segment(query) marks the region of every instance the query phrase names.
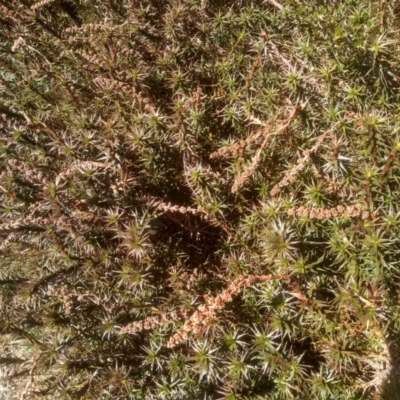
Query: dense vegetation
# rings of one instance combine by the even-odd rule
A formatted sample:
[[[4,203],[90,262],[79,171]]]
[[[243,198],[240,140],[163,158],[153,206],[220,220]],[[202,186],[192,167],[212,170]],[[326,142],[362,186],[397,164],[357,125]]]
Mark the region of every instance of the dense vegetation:
[[[400,95],[400,5],[398,1],[358,0],[235,0],[47,0],[35,4],[30,0],[0,0],[0,301],[1,389],[5,399],[289,399],[350,400],[400,396],[398,336],[400,325],[400,209]]]

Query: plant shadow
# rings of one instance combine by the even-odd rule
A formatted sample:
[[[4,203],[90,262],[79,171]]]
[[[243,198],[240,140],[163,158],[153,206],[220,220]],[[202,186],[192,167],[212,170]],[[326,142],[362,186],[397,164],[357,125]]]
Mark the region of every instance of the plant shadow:
[[[384,384],[382,389],[381,396],[381,400],[400,400],[400,334],[395,339],[388,343],[389,350],[391,363],[392,365]]]

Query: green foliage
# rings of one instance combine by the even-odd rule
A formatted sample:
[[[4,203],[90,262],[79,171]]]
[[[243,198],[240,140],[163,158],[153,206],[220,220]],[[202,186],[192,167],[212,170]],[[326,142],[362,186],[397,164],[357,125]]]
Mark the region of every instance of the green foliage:
[[[0,369],[5,398],[58,399],[361,399],[396,398],[399,364],[397,341],[399,331],[400,247],[399,133],[400,9],[396,1],[263,1],[87,0],[17,1],[0,1],[0,302]],[[200,332],[189,332],[189,338],[171,347],[170,339],[212,308],[214,312]],[[222,302],[236,278],[273,275],[273,279],[243,286]]]

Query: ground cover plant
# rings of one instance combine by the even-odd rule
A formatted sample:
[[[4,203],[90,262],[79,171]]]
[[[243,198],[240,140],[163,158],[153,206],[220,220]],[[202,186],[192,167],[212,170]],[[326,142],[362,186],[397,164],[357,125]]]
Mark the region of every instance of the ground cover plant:
[[[1,397],[8,399],[337,399],[399,399],[399,262],[400,42],[400,3],[396,1],[208,0],[45,0],[37,3],[27,0],[0,0],[0,297]]]

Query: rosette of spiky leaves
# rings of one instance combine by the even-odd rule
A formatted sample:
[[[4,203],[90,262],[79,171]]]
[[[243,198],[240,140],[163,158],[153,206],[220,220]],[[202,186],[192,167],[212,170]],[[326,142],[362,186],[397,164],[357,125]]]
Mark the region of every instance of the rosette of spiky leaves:
[[[398,382],[398,320],[399,199],[398,180],[400,151],[398,105],[399,8],[396,2],[371,1],[366,4],[344,2],[236,1],[65,1],[3,1],[0,6],[0,204],[0,295],[2,366],[18,389],[4,393],[6,398],[163,399],[211,398],[342,399],[376,398],[383,387],[390,400],[397,391],[386,382]],[[211,299],[217,299],[238,276],[271,274],[285,278],[244,287],[216,311],[204,330],[175,348],[167,348],[170,339]]]

